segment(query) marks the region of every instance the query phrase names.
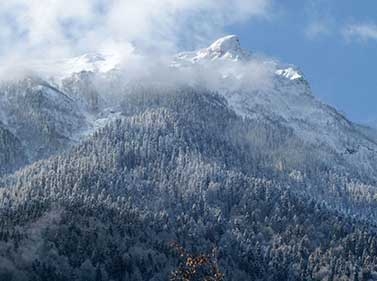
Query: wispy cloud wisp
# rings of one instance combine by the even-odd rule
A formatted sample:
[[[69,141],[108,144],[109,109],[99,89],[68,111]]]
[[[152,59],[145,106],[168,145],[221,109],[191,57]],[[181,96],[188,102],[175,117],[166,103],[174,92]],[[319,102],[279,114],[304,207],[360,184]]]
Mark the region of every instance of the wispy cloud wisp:
[[[343,34],[346,39],[351,41],[354,40],[364,41],[375,40],[377,41],[377,24],[369,23],[363,23],[361,24],[351,24],[346,26],[343,30]]]

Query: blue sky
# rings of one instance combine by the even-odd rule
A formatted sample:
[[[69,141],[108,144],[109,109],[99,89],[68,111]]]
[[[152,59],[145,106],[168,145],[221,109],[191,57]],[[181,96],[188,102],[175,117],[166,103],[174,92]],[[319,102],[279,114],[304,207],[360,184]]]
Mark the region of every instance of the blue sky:
[[[279,4],[275,2],[272,18],[264,19],[254,19],[227,28],[227,32],[237,34],[241,37],[243,46],[247,49],[275,57],[286,63],[291,63],[299,67],[304,73],[312,88],[315,95],[325,102],[333,106],[352,120],[361,123],[371,123],[377,126],[377,1],[373,0],[356,1],[352,0],[302,1],[296,0],[284,0]],[[349,32],[350,28],[359,26],[370,27],[369,32],[360,34]]]

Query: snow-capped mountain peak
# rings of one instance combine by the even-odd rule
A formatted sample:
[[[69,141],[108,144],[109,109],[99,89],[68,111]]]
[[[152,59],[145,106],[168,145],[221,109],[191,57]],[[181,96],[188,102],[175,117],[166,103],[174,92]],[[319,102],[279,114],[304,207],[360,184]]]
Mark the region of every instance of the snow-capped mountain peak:
[[[177,59],[193,63],[200,63],[202,62],[218,60],[218,59],[225,60],[240,61],[247,60],[251,57],[250,53],[242,49],[240,43],[238,36],[234,35],[229,35],[219,39],[212,43],[209,47],[202,49],[198,51],[190,52],[182,52],[176,56]]]
[[[227,67],[233,68],[234,63],[248,64],[253,58],[252,53],[242,48],[239,37],[235,35],[228,35],[214,41],[209,47],[198,50],[199,51],[183,52],[178,54],[174,57],[172,65],[174,67],[178,67],[188,66],[196,64],[201,64],[205,65],[212,62],[223,64]],[[263,64],[271,66],[274,70],[274,74],[285,79],[293,81],[294,80],[299,80],[307,84],[301,71],[292,65],[284,66],[273,60],[264,62],[262,58]],[[245,76],[240,74],[235,76]],[[261,60],[259,57],[259,63]]]
[[[208,48],[202,53],[207,54],[213,58],[220,58],[222,57],[224,58],[237,59],[235,60],[247,58],[249,54],[241,48],[239,37],[235,35],[228,35],[217,40],[208,47]]]

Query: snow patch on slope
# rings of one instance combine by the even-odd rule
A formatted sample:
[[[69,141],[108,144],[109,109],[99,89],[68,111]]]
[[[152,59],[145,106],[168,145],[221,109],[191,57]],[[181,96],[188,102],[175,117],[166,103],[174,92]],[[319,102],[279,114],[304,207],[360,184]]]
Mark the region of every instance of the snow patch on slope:
[[[285,69],[278,69],[276,72],[276,74],[286,78],[290,80],[302,79],[303,77],[303,76],[298,70],[293,68],[294,67],[289,67]]]
[[[75,136],[75,140],[79,142],[80,140],[85,139],[91,136],[96,132],[101,129],[105,127],[116,120],[122,118],[122,112],[120,108],[116,107],[109,107],[107,108],[106,108],[101,112],[97,114],[91,114],[87,113],[86,116],[87,123],[88,125],[85,130],[84,130]]]

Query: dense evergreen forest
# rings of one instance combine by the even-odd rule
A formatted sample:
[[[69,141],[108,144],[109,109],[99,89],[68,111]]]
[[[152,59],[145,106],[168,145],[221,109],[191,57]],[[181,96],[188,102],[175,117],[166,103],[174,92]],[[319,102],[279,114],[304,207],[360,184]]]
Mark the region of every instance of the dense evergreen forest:
[[[352,167],[332,164],[343,162],[331,154],[301,140],[295,136],[293,131],[268,119],[252,120],[238,116],[229,107],[225,99],[215,93],[184,88],[172,90],[140,88],[122,98],[122,116],[107,126],[94,133],[89,139],[63,153],[32,164],[13,174],[7,174],[0,179],[0,280],[19,281],[56,281],[197,280],[264,280],[270,281],[295,280],[377,280],[377,187],[372,178],[365,177]],[[0,128],[0,152],[4,142],[12,141]],[[18,159],[12,156],[0,154],[0,159]]]

